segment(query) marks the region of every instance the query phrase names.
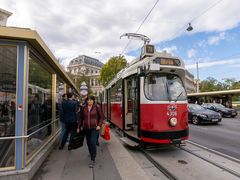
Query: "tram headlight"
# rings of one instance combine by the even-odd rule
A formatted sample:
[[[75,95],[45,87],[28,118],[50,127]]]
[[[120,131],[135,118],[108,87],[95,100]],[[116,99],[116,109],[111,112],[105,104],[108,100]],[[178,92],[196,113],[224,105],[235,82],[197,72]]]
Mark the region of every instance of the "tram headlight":
[[[177,125],[177,118],[174,117],[169,120],[169,124],[174,127],[175,126]]]

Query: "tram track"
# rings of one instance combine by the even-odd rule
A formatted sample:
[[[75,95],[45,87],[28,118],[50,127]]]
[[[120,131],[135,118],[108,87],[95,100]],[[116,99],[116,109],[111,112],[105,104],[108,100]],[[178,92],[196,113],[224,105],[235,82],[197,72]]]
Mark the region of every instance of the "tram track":
[[[183,147],[178,147],[178,148],[191,154],[211,164],[231,174],[239,178],[240,178],[240,173],[237,172],[229,168],[228,168],[225,166],[215,162],[209,158],[204,157],[198,154],[193,151],[187,149]],[[231,161],[233,161],[239,164],[240,164],[240,160],[237,159],[221,153],[205,147],[192,142],[187,141],[189,142],[187,143],[193,144],[191,145],[197,146],[197,147],[207,151],[218,156],[225,158]]]
[[[202,149],[215,154],[230,160],[236,162],[240,164],[240,159],[235,158],[228,155],[227,155],[215,150],[207,148],[207,147],[201,145],[189,140],[187,140],[187,144],[188,143],[192,145],[196,146]]]
[[[167,168],[166,168],[157,161],[150,155],[146,152],[147,151],[141,148],[140,149],[140,150],[144,156],[145,157],[160,171],[169,179],[172,180],[176,180],[178,179],[174,174],[167,170]]]
[[[240,179],[240,160],[205,147],[197,144],[193,142],[186,141],[187,145],[178,147],[179,146],[173,146],[170,148],[161,147],[157,147],[145,149],[141,148],[142,147],[137,148],[144,158],[164,176],[168,179],[172,180],[191,179],[197,179],[201,176],[201,179],[217,179]],[[121,137],[122,137],[122,134],[116,133]],[[210,178],[208,177],[210,173]],[[131,152],[134,153],[134,151]],[[145,170],[148,171],[148,169]]]
[[[141,148],[139,148],[140,152],[144,155],[144,157],[152,163],[159,171],[165,175],[168,179],[173,180],[184,179],[176,173],[174,172],[173,168],[169,168],[169,166],[164,163],[158,163],[162,161],[153,156],[146,150]],[[198,154],[193,152],[193,151],[186,149],[183,147],[176,147],[176,148],[200,159],[228,173],[236,177],[236,179],[240,178],[240,174],[238,172],[223,165],[216,163],[210,159],[209,159]],[[181,159],[177,154],[175,158],[176,160]],[[215,153],[215,154],[219,156],[222,154]],[[239,164],[239,162],[235,160],[234,162]],[[209,152],[213,153],[215,152],[210,150],[209,151]],[[232,158],[227,158],[230,160],[232,160]],[[226,158],[224,155],[221,157]],[[158,149],[157,147],[155,150]],[[205,151],[205,148],[201,148],[204,149]],[[180,161],[182,160],[177,160]],[[159,150],[161,150],[160,148]],[[189,179],[191,179],[190,177]]]

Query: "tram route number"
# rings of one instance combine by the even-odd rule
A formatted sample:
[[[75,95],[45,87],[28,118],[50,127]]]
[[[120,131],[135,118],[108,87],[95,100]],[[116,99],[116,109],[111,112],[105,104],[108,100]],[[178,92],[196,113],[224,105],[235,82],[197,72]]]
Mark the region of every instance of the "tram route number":
[[[177,116],[177,112],[175,111],[168,111],[167,114],[169,116]]]

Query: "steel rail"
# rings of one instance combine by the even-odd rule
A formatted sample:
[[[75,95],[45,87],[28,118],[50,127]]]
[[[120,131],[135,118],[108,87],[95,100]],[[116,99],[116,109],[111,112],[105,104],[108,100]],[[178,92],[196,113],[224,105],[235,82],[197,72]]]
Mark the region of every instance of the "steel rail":
[[[228,168],[214,162],[206,158],[191,151],[182,147],[178,147],[178,148],[191,154],[211,164],[231,174],[239,178],[240,178],[240,174],[239,173]]]
[[[149,161],[160,171],[169,179],[172,180],[177,180],[179,179],[175,176],[169,171],[160,164],[158,163],[160,162],[158,162],[151,157],[152,156],[148,154],[144,149],[140,148],[140,150]]]
[[[210,152],[225,158],[235,162],[240,163],[240,160],[236,158],[230,156],[222,153],[218,151],[211,149],[210,149],[206,147],[201,145],[189,140],[186,141],[186,142],[193,145],[203,149]]]

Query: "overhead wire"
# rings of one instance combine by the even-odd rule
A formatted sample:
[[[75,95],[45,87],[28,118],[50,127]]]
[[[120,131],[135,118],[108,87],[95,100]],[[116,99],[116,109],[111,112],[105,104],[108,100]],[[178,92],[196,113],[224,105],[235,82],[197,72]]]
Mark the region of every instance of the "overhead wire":
[[[214,3],[203,11],[198,15],[197,16],[193,18],[176,31],[176,33],[174,33],[172,37],[174,38],[180,31],[181,33],[181,30],[185,28],[189,23],[191,23],[203,15],[218,4],[222,1],[224,0],[217,0],[219,1],[215,1],[215,3]]]
[[[143,20],[138,28],[135,32],[136,33],[138,33],[140,29],[147,19],[153,10],[156,6],[158,4],[159,0],[157,0],[153,6]],[[121,57],[129,45],[132,39],[129,39],[128,43],[126,45],[123,50],[120,54]]]
[[[189,22],[177,30],[172,37],[175,37],[182,29],[186,27],[187,24],[191,23],[203,15],[218,4],[222,1],[224,0],[217,0],[219,1],[215,1],[215,3],[214,3],[198,15],[190,20],[191,21],[187,21]],[[157,0],[151,9],[145,17],[142,22],[138,28],[135,33],[139,33],[138,32],[151,13],[156,6],[158,4],[159,0]],[[128,43],[126,45],[123,50],[120,54],[121,57],[123,54],[124,53],[131,42],[132,39],[129,39]]]

